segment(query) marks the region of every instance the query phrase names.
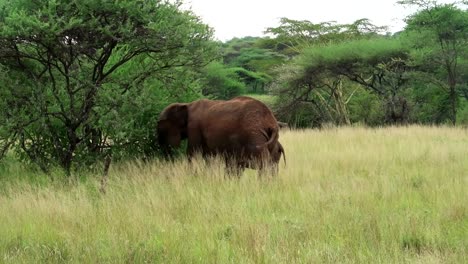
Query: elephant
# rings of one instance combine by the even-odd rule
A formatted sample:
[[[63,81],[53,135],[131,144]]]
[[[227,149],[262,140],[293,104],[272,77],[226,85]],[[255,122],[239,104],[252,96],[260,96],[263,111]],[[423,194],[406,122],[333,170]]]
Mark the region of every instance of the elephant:
[[[187,154],[189,162],[196,153],[201,153],[204,158],[219,155],[223,157],[229,174],[233,173],[239,175],[246,168],[258,169],[260,174],[275,168],[276,173],[281,154],[285,155],[284,150],[278,140],[279,136],[279,125],[271,110],[261,102],[248,96],[239,96],[227,101],[202,99],[189,103],[174,103],[166,107],[160,114],[157,126],[158,142],[166,157],[172,157],[173,148],[179,147],[182,139],[187,139]]]

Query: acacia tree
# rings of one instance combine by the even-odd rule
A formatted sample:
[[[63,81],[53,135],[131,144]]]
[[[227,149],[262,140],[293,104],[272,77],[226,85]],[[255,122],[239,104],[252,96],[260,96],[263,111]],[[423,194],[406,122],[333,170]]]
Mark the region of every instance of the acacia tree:
[[[407,80],[406,75],[408,68],[405,60],[407,52],[397,39],[376,38],[378,39],[359,40],[321,47],[313,47],[305,49],[303,53],[294,60],[293,64],[280,69],[280,76],[276,85],[276,90],[283,98],[280,105],[281,113],[294,113],[296,107],[300,107],[307,103],[320,113],[321,118],[319,122],[332,122],[339,125],[350,123],[349,114],[346,106],[356,90],[344,89],[343,83],[351,81],[364,87],[382,99],[386,106],[385,110],[388,123],[398,123],[406,121],[408,113],[408,105],[405,99],[400,94]]]
[[[232,71],[236,72],[241,81],[245,84],[248,92],[261,93],[265,92],[264,88],[272,80],[271,73],[273,68],[284,61],[285,56],[278,53],[264,46],[264,43],[270,39],[255,37],[246,37],[244,38],[235,38],[225,43],[223,43],[221,51],[224,64]]]
[[[346,89],[350,86],[345,84],[347,79],[340,73],[325,65],[320,64],[321,53],[326,52],[327,62],[339,63],[339,59],[334,59],[336,48],[343,50],[349,41],[366,40],[378,37],[378,33],[384,32],[387,28],[374,25],[367,19],[360,19],[350,24],[338,24],[332,21],[315,24],[309,21],[300,21],[282,18],[280,26],[273,28],[268,28],[266,32],[275,36],[276,48],[281,52],[291,57],[299,58],[291,60],[289,64],[284,66],[278,70],[277,77],[272,86],[274,90],[279,91],[284,97],[280,104],[279,114],[295,115],[299,112],[304,116],[313,111],[317,113],[314,117],[308,116],[315,123],[332,122],[336,124],[347,124],[351,122],[347,105],[356,89]],[[351,48],[344,52],[353,52]],[[304,111],[305,107],[309,109]]]
[[[204,72],[204,77],[201,81],[203,85],[202,91],[205,96],[215,99],[227,100],[239,95],[245,92],[245,85],[240,79],[236,71],[239,68],[230,68],[226,66],[219,62],[215,61],[206,66],[203,70]]]
[[[276,48],[283,53],[292,57],[301,53],[303,49],[318,44],[339,43],[337,42],[347,41],[359,38],[366,38],[373,37],[378,33],[384,32],[387,28],[384,26],[377,26],[371,23],[370,20],[365,18],[356,20],[356,21],[350,24],[339,24],[334,21],[322,22],[316,24],[306,20],[295,20],[282,17],[280,20],[280,26],[268,28],[264,33],[271,34],[275,37]]]
[[[156,0],[115,1],[100,0],[67,1],[61,0],[46,0],[42,1],[0,1],[0,104],[1,110],[0,117],[1,155],[9,146],[14,146],[23,157],[34,162],[46,171],[53,165],[60,165],[69,175],[74,161],[84,164],[92,163],[116,150],[137,144],[151,144],[152,138],[136,138],[132,141],[127,138],[138,123],[138,112],[151,102],[145,99],[168,100],[156,96],[164,94],[158,90],[188,84],[182,80],[195,79],[193,68],[200,68],[213,58],[212,31],[190,12],[179,10],[180,3]],[[123,121],[120,114],[129,119]],[[152,124],[140,124],[152,128]]]
[[[468,12],[459,8],[454,4],[438,4],[437,1],[427,0],[407,0],[398,2],[401,4],[418,6],[420,10],[406,19],[407,25],[405,31],[413,46],[413,58],[419,69],[422,74],[423,78],[440,87],[447,95],[450,107],[450,119],[452,124],[456,124],[457,108],[457,102],[463,90],[463,73],[467,70],[461,62],[468,58]]]
[[[346,105],[353,93],[343,89],[343,78],[326,68],[321,68],[305,67],[299,64],[291,64],[282,66],[278,70],[278,76],[271,88],[276,93],[280,95],[279,106],[276,113],[286,120],[291,120],[295,116],[303,116],[294,122],[303,125],[317,125],[330,122],[339,125],[350,125],[349,114]],[[299,119],[308,119],[314,124],[305,124]]]

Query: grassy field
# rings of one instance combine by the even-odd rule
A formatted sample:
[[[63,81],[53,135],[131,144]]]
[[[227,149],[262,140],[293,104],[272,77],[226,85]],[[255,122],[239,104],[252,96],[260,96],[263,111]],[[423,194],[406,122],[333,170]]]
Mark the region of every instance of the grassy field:
[[[145,262],[158,263],[468,263],[468,130],[457,128],[403,127],[380,129],[348,128],[281,132],[280,139],[286,150],[287,166],[281,164],[279,177],[274,179],[258,179],[255,171],[246,171],[240,180],[224,178],[223,170],[218,163],[208,165],[198,159],[192,166],[182,161],[171,165],[157,162],[149,164],[131,163],[112,166],[106,196],[99,193],[99,177],[65,183],[45,177],[41,180],[4,181],[0,189],[0,263],[141,263]],[[16,178],[35,178],[19,166],[10,166],[1,172]]]

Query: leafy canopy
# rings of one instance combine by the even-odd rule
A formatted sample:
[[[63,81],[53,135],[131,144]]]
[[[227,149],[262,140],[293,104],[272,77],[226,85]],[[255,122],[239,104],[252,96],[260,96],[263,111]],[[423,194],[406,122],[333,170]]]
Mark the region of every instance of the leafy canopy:
[[[180,96],[190,93],[195,94],[191,89],[198,89],[193,85],[183,86],[197,79],[195,70],[203,66],[213,58],[215,48],[211,40],[212,30],[201,22],[199,18],[188,11],[181,11],[179,2],[152,0],[120,1],[100,0],[67,1],[61,0],[19,1],[1,1],[0,6],[0,44],[1,120],[2,142],[10,142],[26,160],[33,161],[44,170],[57,163],[69,173],[74,161],[90,165],[104,156],[125,154],[132,148],[139,155],[146,155],[153,150],[145,146],[152,146],[154,123],[147,121],[156,119],[158,101],[166,103],[170,98],[157,98],[166,94],[164,90],[181,86],[189,89],[176,93]],[[120,122],[111,122],[121,116]],[[143,146],[136,149],[131,146]]]

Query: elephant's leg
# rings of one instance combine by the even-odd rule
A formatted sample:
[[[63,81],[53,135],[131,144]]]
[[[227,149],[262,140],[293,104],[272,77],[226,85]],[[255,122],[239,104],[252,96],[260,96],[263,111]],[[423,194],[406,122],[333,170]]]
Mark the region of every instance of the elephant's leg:
[[[235,178],[240,178],[242,176],[243,170],[242,168],[236,165],[230,165],[226,167],[226,176],[230,178],[234,177]]]
[[[194,156],[198,153],[202,152],[202,144],[203,146],[202,138],[200,132],[195,129],[196,128],[190,128],[189,126],[189,132],[187,138],[188,138],[187,145],[187,155],[189,162],[191,162]]]
[[[200,149],[194,142],[189,140],[187,144],[187,157],[189,161],[190,162],[191,162],[193,158],[196,154],[196,153],[200,151]]]
[[[196,151],[196,148],[195,148],[189,144],[188,143],[187,150],[187,158],[190,164],[191,162],[192,164],[192,160],[195,155]]]
[[[226,176],[240,178],[242,174],[244,169],[243,167],[236,158],[232,157],[225,157],[226,171]]]
[[[203,156],[202,143],[202,139],[199,132],[193,128],[189,128],[189,132],[187,138],[188,138],[187,143],[187,157],[189,164],[188,164],[191,172],[195,175],[199,175],[203,174],[204,168],[204,167],[197,158],[197,156],[199,157],[201,153]]]
[[[272,163],[266,163],[259,169],[258,174],[259,178],[274,177],[276,177],[277,176],[279,172],[279,168],[278,164]]]
[[[271,156],[268,150],[266,149],[262,151],[257,155],[256,159],[258,166],[258,175],[260,178],[269,177],[273,177],[277,175],[278,173],[278,164],[273,162],[271,158]]]

